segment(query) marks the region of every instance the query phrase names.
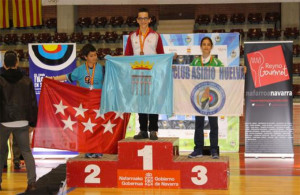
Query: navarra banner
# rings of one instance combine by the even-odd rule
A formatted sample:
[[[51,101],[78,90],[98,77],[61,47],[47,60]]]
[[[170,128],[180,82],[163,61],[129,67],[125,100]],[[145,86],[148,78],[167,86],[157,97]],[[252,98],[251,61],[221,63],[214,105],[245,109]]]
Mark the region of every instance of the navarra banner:
[[[39,100],[40,90],[41,92],[43,78],[47,76],[51,77],[52,76],[56,76],[69,73],[76,68],[76,44],[72,43],[57,43],[53,44],[49,43],[43,44],[28,44],[29,58],[29,71],[30,77],[33,81],[38,101]]]
[[[293,157],[293,110],[292,85],[293,41],[275,41],[273,42],[245,42],[245,64],[248,68],[246,86],[246,112],[245,135],[245,157]]]
[[[131,56],[118,57],[106,56],[106,70],[103,89],[102,91],[101,106],[101,113],[105,113],[111,111],[134,113],[171,114],[173,113],[173,89],[172,66],[172,62],[173,54],[162,54],[160,55],[153,55]]]
[[[245,78],[243,70],[243,67],[224,67],[186,66],[176,66],[173,68],[174,90],[174,113],[180,115],[193,115],[216,116],[240,116],[243,114],[244,92],[244,84]]]
[[[125,137],[126,128],[129,118],[129,114],[114,112],[109,112],[104,114],[100,114],[100,109],[101,89],[96,89],[92,90],[52,80],[45,78],[43,81],[42,92],[40,97],[37,127],[35,128],[34,135],[33,146],[38,147],[82,152],[99,153],[117,153],[117,142]]]

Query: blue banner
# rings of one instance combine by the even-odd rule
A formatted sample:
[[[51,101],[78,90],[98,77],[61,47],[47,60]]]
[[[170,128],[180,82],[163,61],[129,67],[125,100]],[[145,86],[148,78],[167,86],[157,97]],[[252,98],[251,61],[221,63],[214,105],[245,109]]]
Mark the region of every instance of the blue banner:
[[[173,54],[165,54],[161,55],[130,56],[118,57],[106,56],[106,71],[102,93],[100,114],[102,114],[111,111],[135,113],[163,114],[167,114],[171,115],[173,111],[173,88],[172,65]]]
[[[33,81],[36,93],[37,98],[39,101],[39,97],[42,86],[42,82],[43,78],[47,76],[51,77],[52,76],[56,76],[66,74],[72,72],[76,67],[76,44],[72,43],[68,43],[64,44],[58,43],[53,44],[49,43],[43,44],[28,44],[29,58],[29,70],[30,77]]]

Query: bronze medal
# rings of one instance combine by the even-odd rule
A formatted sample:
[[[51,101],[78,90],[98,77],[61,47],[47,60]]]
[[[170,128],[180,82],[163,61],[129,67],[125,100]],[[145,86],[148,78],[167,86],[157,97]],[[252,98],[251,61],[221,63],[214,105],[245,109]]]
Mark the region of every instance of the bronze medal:
[[[88,84],[90,84],[90,89],[92,90],[93,89],[93,85],[95,72],[95,64],[93,65],[93,69],[92,76],[90,75],[89,68],[87,63],[86,61],[86,66],[87,74],[88,74],[85,78],[85,82]]]
[[[143,52],[145,40],[147,36],[149,33],[149,29],[148,27],[145,34],[141,34],[143,33],[139,30],[139,35],[140,49],[140,55],[144,55],[144,52]]]

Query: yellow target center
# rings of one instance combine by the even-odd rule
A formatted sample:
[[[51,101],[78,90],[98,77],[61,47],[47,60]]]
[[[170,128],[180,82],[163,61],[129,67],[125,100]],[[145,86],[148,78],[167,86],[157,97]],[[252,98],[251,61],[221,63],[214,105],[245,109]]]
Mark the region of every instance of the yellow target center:
[[[43,46],[45,50],[50,52],[53,51],[57,50],[58,46],[59,45],[54,45],[50,44],[52,45],[43,45]]]

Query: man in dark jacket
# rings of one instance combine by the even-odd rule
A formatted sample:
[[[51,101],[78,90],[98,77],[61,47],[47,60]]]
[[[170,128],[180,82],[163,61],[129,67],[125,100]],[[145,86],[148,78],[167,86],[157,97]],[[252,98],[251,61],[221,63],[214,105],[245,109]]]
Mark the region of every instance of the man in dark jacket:
[[[20,164],[20,162],[21,152],[19,148],[16,140],[14,136],[13,138],[12,151],[14,167],[14,170],[18,170],[21,169]],[[0,70],[0,75],[1,75],[7,70],[3,67],[1,67]],[[18,71],[19,69],[25,76],[25,72],[22,69],[18,67]],[[4,168],[7,168],[7,161],[5,161]],[[8,150],[7,150],[5,155],[7,160],[8,154]]]
[[[25,161],[27,172],[28,185],[26,191],[28,192],[36,189],[35,183],[36,181],[36,172],[34,159],[30,149],[29,140],[29,128],[35,127],[37,119],[37,103],[34,88],[31,79],[23,75],[22,72],[17,69],[18,61],[16,53],[12,51],[7,51],[4,56],[4,67],[6,70],[0,77],[0,174],[1,172],[0,183],[2,182],[2,170],[6,159],[4,154],[7,150],[7,141],[11,133],[15,137]]]

